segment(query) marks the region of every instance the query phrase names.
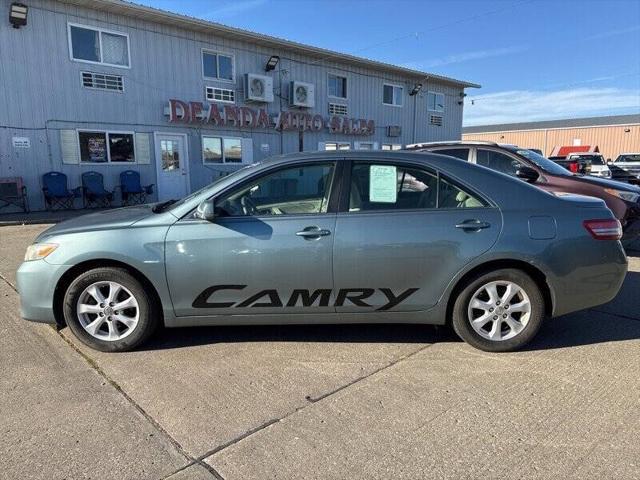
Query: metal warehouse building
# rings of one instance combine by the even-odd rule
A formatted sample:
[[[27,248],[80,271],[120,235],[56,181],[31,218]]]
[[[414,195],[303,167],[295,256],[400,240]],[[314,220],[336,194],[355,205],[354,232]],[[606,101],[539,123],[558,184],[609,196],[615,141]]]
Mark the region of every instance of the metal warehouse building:
[[[463,140],[479,140],[515,144],[523,147],[539,149],[548,157],[556,146],[597,146],[600,152],[607,158],[615,159],[620,153],[640,153],[640,114],[626,115],[519,123],[467,127],[463,128]]]
[[[55,170],[67,174],[70,188],[79,186],[82,172],[95,171],[103,174],[107,189],[117,188],[120,171],[138,170],[143,184],[156,184],[152,199],[178,198],[242,166],[275,154],[322,149],[394,149],[411,142],[461,138],[464,89],[479,85],[330,51],[116,0],[21,0],[27,8],[26,26],[20,19],[3,20],[0,31],[0,177],[22,178],[27,186],[31,209],[43,209],[42,174]],[[0,16],[12,18],[15,2],[0,0]]]

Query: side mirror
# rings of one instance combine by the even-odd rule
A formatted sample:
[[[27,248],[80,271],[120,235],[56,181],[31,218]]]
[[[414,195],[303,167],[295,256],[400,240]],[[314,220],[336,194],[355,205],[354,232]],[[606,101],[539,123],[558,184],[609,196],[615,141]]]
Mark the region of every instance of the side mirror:
[[[199,204],[193,217],[212,222],[213,222],[215,218],[215,203],[213,199],[207,199]]]
[[[524,180],[529,183],[534,183],[539,177],[539,173],[534,169],[530,167],[526,166],[521,166],[516,172],[516,176]]]

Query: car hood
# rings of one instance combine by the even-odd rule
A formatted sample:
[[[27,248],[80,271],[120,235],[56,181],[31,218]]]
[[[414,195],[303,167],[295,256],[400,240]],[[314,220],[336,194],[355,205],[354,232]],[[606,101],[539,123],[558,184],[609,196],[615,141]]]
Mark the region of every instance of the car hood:
[[[640,187],[635,186],[627,183],[601,178],[596,177],[588,175],[580,176],[582,175],[574,175],[572,178],[578,181],[586,183],[593,184],[600,186],[604,188],[609,188],[619,190],[632,192],[640,194]]]
[[[130,226],[139,221],[153,214],[152,211],[153,204],[142,205],[113,209],[84,215],[61,222],[51,227],[42,233],[35,241],[41,241],[45,238],[55,235],[81,232],[99,230],[122,228]]]

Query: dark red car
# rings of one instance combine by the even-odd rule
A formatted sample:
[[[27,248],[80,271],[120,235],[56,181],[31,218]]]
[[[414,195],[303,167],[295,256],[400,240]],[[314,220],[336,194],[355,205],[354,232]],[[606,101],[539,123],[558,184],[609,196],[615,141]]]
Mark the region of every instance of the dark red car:
[[[507,145],[490,142],[470,141],[452,141],[448,142],[433,142],[408,145],[405,150],[431,152],[451,156],[496,170],[522,179],[542,189],[556,193],[568,193],[586,195],[602,199],[623,225],[624,233],[623,242],[635,239],[640,233],[640,187],[626,183],[574,173],[533,151],[513,145]]]

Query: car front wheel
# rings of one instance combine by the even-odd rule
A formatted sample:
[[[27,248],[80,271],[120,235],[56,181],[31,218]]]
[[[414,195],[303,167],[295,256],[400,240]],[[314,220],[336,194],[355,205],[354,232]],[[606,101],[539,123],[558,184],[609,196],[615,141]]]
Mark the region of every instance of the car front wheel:
[[[157,308],[152,297],[142,284],[126,270],[122,268],[107,267],[92,269],[78,276],[69,286],[64,297],[64,314],[66,323],[80,341],[97,350],[114,352],[131,350],[143,342],[154,332],[158,322]]]
[[[500,352],[517,350],[532,340],[538,331],[544,318],[545,307],[543,295],[539,287],[533,279],[521,270],[513,269],[502,269],[479,275],[467,282],[455,301],[452,321],[455,332],[464,340],[471,345],[482,350],[492,352]]]

